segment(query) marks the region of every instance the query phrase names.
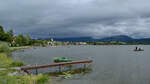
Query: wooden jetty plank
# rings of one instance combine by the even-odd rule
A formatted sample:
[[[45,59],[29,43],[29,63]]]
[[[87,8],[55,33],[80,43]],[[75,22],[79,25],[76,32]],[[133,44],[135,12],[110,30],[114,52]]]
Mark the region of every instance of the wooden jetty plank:
[[[94,61],[92,60],[82,60],[78,61],[66,62],[56,63],[44,65],[40,65],[28,66],[21,67],[21,70],[28,70],[35,69],[46,68],[51,67],[64,66],[76,64],[81,64],[92,63]]]

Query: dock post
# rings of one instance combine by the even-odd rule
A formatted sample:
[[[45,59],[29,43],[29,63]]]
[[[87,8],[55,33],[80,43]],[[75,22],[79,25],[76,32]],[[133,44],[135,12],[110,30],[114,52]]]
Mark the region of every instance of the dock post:
[[[69,66],[71,72],[72,69],[72,65]]]
[[[61,66],[59,66],[59,72],[61,72]]]
[[[36,75],[38,75],[38,70],[36,68]]]
[[[36,75],[38,75],[38,69],[36,69]],[[37,66],[37,65],[38,64],[34,65]]]
[[[86,64],[84,64],[84,68],[86,69]]]

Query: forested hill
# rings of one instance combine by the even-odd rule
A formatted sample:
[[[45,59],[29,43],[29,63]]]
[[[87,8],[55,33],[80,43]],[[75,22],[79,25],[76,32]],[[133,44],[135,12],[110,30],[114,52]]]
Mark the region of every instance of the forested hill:
[[[97,41],[106,42],[115,41],[128,42],[144,42],[149,43],[150,42],[150,38],[147,38],[135,39],[125,35],[118,35],[119,36],[104,37],[106,38],[95,39],[91,37],[77,37],[63,38],[54,38],[55,41],[64,41],[77,42],[99,42]],[[47,40],[50,38],[45,38]]]

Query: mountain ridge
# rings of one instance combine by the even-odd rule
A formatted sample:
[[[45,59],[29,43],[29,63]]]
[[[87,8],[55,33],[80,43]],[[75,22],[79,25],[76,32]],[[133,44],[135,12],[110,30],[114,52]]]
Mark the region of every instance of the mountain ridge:
[[[61,41],[66,42],[64,41],[75,42],[100,42],[98,41],[105,42],[115,41],[128,42],[146,42],[146,43],[150,42],[150,38],[145,38],[135,39],[129,36],[123,35],[116,35],[118,36],[113,36],[101,38],[99,39],[95,39],[91,37],[75,37],[61,38],[54,38],[55,41]],[[45,40],[49,40],[49,38],[45,38]],[[39,37],[38,41],[40,39]]]

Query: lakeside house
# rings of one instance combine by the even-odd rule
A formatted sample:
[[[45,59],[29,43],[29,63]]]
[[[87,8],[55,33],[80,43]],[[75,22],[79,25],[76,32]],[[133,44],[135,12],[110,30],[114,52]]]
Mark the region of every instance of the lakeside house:
[[[84,42],[75,42],[76,45],[86,45],[88,43]]]
[[[54,40],[52,39],[54,38],[50,38],[50,41],[47,42],[48,45],[53,45]]]

